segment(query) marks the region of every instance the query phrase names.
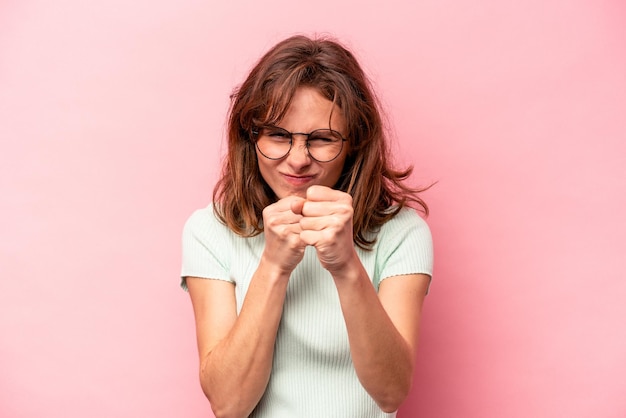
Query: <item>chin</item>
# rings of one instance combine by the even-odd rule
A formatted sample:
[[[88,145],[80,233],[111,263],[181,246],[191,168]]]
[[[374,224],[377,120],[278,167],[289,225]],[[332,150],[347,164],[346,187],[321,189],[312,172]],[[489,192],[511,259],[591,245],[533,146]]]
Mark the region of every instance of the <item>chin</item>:
[[[283,196],[284,197],[291,196],[295,196],[303,198],[306,198],[306,190],[293,190],[295,191],[290,191],[285,193]]]

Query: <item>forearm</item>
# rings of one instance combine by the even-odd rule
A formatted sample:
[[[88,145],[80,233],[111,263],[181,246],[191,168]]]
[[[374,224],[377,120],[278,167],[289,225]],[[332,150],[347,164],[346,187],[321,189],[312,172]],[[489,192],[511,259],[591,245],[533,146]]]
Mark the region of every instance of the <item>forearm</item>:
[[[271,371],[275,339],[281,316],[288,278],[277,274],[261,262],[252,279],[241,310],[234,325],[225,338],[209,351],[203,353],[200,374],[202,388],[210,402],[216,417],[247,417],[258,403],[266,388]]]
[[[362,385],[383,411],[390,412],[395,411],[405,399],[411,387],[414,357],[412,347],[396,328],[383,307],[360,261],[338,274],[333,274],[338,291],[342,309],[348,332],[351,354],[357,375]]]

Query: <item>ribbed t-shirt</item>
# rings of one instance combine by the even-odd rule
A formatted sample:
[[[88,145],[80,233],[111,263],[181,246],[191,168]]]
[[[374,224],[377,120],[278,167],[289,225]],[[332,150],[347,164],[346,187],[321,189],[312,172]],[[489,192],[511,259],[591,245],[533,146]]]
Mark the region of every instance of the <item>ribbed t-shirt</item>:
[[[259,418],[304,418],[308,417],[367,418],[395,417],[396,413],[384,413],[364,389],[358,380],[351,358],[347,332],[336,288],[329,272],[321,266],[314,247],[307,247],[303,259],[292,273],[288,286],[276,340],[271,376],[264,395],[250,417]],[[234,282],[239,313],[252,276],[256,269],[264,248],[264,234],[247,238],[237,235],[215,217],[211,205],[193,213],[184,227],[183,244],[182,287],[186,289],[185,277],[196,277]],[[384,224],[376,235],[377,240],[372,250],[368,251],[355,247],[358,255],[376,290],[383,279],[394,276],[423,273],[432,277],[433,259],[432,237],[426,223],[413,209],[403,208],[396,216]]]

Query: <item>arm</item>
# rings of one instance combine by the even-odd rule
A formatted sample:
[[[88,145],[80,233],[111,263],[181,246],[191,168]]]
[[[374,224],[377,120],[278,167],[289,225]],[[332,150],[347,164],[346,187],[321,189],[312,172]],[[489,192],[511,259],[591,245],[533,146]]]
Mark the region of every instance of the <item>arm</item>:
[[[395,411],[405,399],[411,387],[421,308],[429,281],[429,276],[420,274],[390,277],[382,281],[377,294],[353,246],[352,237],[353,211],[351,197],[343,192],[319,187],[311,187],[307,193],[307,201],[300,207],[294,207],[304,216],[300,223],[303,230],[300,237],[309,245],[314,245],[321,263],[332,275],[336,285],[348,333],[352,357],[357,375],[362,385],[383,411],[390,412]]]
[[[202,388],[210,403],[216,417],[248,417],[264,393],[271,371],[274,345],[290,274],[302,257],[304,248],[299,239],[299,217],[289,210],[290,202],[278,202],[264,210],[264,223],[266,227],[266,245],[258,267],[252,278],[239,315],[237,314],[234,284],[224,281],[187,277],[187,284],[193,305],[200,362],[200,380]]]
[[[418,329],[421,309],[429,279],[426,275],[397,276],[388,278],[381,283],[378,296],[360,263],[345,270],[345,274],[333,274],[337,287],[350,341],[351,353],[357,375],[362,385],[383,411],[392,412],[398,409],[408,394],[411,387],[418,336]]]
[[[243,306],[239,316],[237,317],[234,285],[228,282],[194,278],[188,278],[187,281],[196,320],[196,330],[200,362],[200,378],[201,386],[210,403],[216,417],[245,417],[249,415],[260,399],[266,388],[272,364],[274,342],[280,318],[287,282],[286,278],[271,274],[261,265],[252,280]]]

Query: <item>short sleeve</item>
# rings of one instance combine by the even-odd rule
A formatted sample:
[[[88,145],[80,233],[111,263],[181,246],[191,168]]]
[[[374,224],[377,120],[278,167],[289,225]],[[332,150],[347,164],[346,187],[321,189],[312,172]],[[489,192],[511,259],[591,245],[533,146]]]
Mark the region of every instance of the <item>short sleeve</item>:
[[[188,219],[183,229],[182,242],[182,256],[181,287],[187,291],[186,277],[195,277],[222,280],[232,282],[229,276],[230,264],[229,250],[230,230],[215,217],[212,206],[195,211]]]
[[[413,209],[403,208],[395,217],[383,225],[378,236],[375,281],[376,288],[383,279],[394,276],[413,274],[426,274],[432,278],[433,270],[433,245],[431,232],[425,220],[418,215]]]

